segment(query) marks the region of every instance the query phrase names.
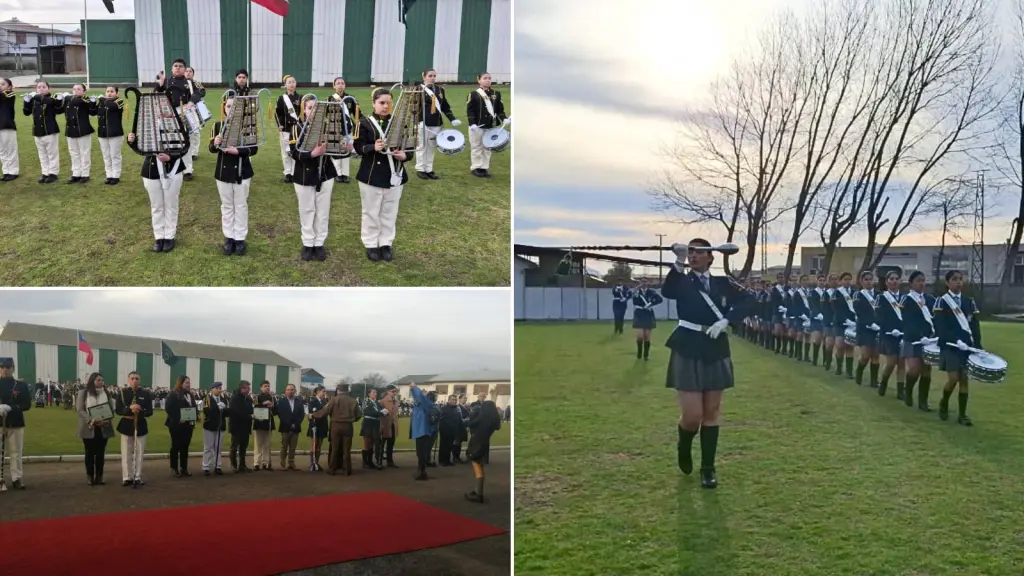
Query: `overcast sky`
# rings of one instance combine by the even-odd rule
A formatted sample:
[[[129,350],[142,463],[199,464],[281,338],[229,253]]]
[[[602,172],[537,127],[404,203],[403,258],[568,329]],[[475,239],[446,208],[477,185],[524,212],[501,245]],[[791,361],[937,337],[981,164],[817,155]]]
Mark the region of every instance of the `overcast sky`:
[[[134,19],[134,0],[114,0],[115,14],[108,13],[101,0],[0,0],[0,20],[16,19],[41,26],[49,24],[68,30],[76,29],[86,12],[86,6],[90,19]]]
[[[657,245],[659,232],[666,235],[665,243],[682,242],[701,235],[717,243],[725,240],[721,226],[682,225],[653,210],[646,190],[664,164],[658,150],[677,141],[680,111],[707,102],[708,86],[751,41],[775,12],[788,7],[798,11],[815,0],[648,0],[628,10],[622,2],[595,2],[591,0],[516,0],[515,58],[517,125],[515,212],[515,242],[543,246],[612,244]],[[1009,231],[1009,221],[989,195],[986,243],[1001,243]],[[769,264],[784,263],[791,223],[769,227]],[[938,243],[938,222],[919,219],[897,244]],[[865,234],[853,230],[842,242],[848,245],[864,245]],[[800,244],[820,244],[815,230],[803,237]],[[606,270],[609,264],[590,260],[587,264]],[[650,252],[628,255],[657,260]],[[966,228],[966,243],[971,242],[971,228]]]
[[[511,300],[508,290],[357,289],[331,290],[259,290],[5,290],[0,303],[0,321],[17,321],[77,329],[273,350],[304,367],[313,367],[332,382],[344,375],[359,379],[369,372],[381,372],[389,381],[407,375],[488,369],[509,372],[511,363]]]

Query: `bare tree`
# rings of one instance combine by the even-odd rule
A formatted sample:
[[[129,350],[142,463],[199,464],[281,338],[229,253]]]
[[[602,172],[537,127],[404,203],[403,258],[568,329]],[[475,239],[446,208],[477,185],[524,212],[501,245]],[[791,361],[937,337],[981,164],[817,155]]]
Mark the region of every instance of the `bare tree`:
[[[973,213],[973,196],[975,189],[973,183],[963,178],[948,179],[940,185],[935,192],[929,195],[927,203],[922,209],[922,215],[935,216],[941,220],[941,236],[939,252],[934,272],[936,280],[940,277],[948,236],[963,241],[960,230],[965,224],[968,216]]]
[[[371,387],[379,388],[387,384],[387,379],[381,374],[376,372],[372,372],[363,377],[361,383]]]

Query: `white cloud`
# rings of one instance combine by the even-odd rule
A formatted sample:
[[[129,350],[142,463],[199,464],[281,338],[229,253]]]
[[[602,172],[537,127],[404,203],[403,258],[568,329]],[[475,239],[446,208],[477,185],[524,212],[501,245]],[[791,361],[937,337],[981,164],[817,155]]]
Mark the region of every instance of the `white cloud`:
[[[0,0],[0,20],[16,18],[22,21],[40,26],[52,25],[60,29],[73,30],[78,28],[87,11],[90,19],[94,20],[125,19],[134,19],[134,0],[114,0],[115,14],[110,14],[99,0]]]

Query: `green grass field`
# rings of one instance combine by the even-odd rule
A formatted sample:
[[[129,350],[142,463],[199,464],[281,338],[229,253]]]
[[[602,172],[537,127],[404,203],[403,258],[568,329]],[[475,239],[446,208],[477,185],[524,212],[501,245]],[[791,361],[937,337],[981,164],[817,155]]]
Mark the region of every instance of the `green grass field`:
[[[26,414],[27,424],[26,429],[25,456],[62,455],[76,455],[84,453],[82,442],[76,435],[78,416],[74,410],[66,410],[62,407],[53,406],[44,408],[33,408]],[[150,431],[146,446],[147,453],[167,453],[170,449],[170,440],[167,427],[163,424],[165,418],[163,410],[156,410],[149,421]],[[414,442],[408,438],[410,420],[402,417],[399,421],[399,433],[396,442],[396,449],[415,449]],[[510,431],[508,425],[504,425],[492,438],[492,446],[509,446]],[[202,451],[202,434],[198,430],[194,433],[190,450],[194,452]],[[108,442],[107,453],[120,453],[120,445],[116,438]],[[306,436],[301,436],[298,443],[298,450],[309,450],[310,441]],[[280,448],[279,435],[275,433],[271,444],[274,451]],[[308,427],[304,426],[303,435]]]
[[[71,166],[61,115],[60,182],[46,185],[37,184],[40,169],[29,118],[20,114],[20,99],[17,109],[21,177],[16,181],[0,183],[6,234],[0,240],[0,284],[22,286],[365,286],[507,286],[510,281],[510,240],[511,220],[510,151],[493,155],[490,180],[469,174],[469,149],[456,156],[435,155],[435,171],[442,180],[420,180],[409,163],[410,179],[401,199],[394,263],[369,263],[359,239],[361,202],[356,182],[334,185],[326,262],[302,262],[299,257],[301,247],[297,202],[293,186],[282,182],[283,170],[275,123],[265,118],[268,140],[253,159],[255,174],[249,194],[249,253],[243,257],[223,257],[219,198],[213,176],[216,158],[207,151],[214,124],[207,124],[194,179],[182,186],[176,250],[168,255],[148,252],[153,242],[148,197],[141,184],[141,158],[125,145],[123,175],[119,186],[106,186],[100,144],[93,138],[91,181],[84,185],[67,183]],[[466,132],[465,104],[470,87],[448,87],[449,99]],[[222,89],[209,89],[206,102],[218,121]],[[350,92],[369,110],[369,88],[357,88]],[[126,110],[124,121],[126,132],[131,128],[132,118]],[[511,107],[510,89],[504,86],[502,96]],[[318,98],[330,95],[330,89],[315,89]],[[357,174],[359,159],[352,159],[351,176]],[[273,102],[282,91],[273,91]]]
[[[998,386],[973,384],[969,411],[976,425],[970,428],[906,407],[894,398],[825,373],[823,369],[783,359],[737,338],[732,341],[738,386],[726,393],[718,463],[718,490],[702,490],[697,477],[683,477],[676,465],[676,406],[675,393],[664,388],[670,323],[656,329],[650,363],[637,362],[632,335],[613,336],[611,324],[516,325],[515,573],[555,575],[617,574],[726,576],[895,575],[934,576],[956,574],[996,576],[1024,574],[1024,509],[1021,505],[1021,478],[1024,474],[1024,367],[1016,354],[1024,348],[1024,325],[985,324],[986,346],[1012,363],[1007,382]],[[933,384],[932,407],[937,407],[941,384]]]

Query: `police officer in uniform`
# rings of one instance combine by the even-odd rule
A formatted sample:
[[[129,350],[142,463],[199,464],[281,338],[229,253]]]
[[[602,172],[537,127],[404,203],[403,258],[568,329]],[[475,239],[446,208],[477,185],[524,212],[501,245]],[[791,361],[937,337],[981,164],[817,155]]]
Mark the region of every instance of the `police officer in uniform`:
[[[11,357],[0,358],[0,414],[4,422],[3,431],[6,435],[6,456],[10,458],[10,464],[12,488],[20,490],[24,489],[22,462],[25,426],[24,413],[32,408],[32,396],[26,383],[15,380],[13,376],[14,362]]]

